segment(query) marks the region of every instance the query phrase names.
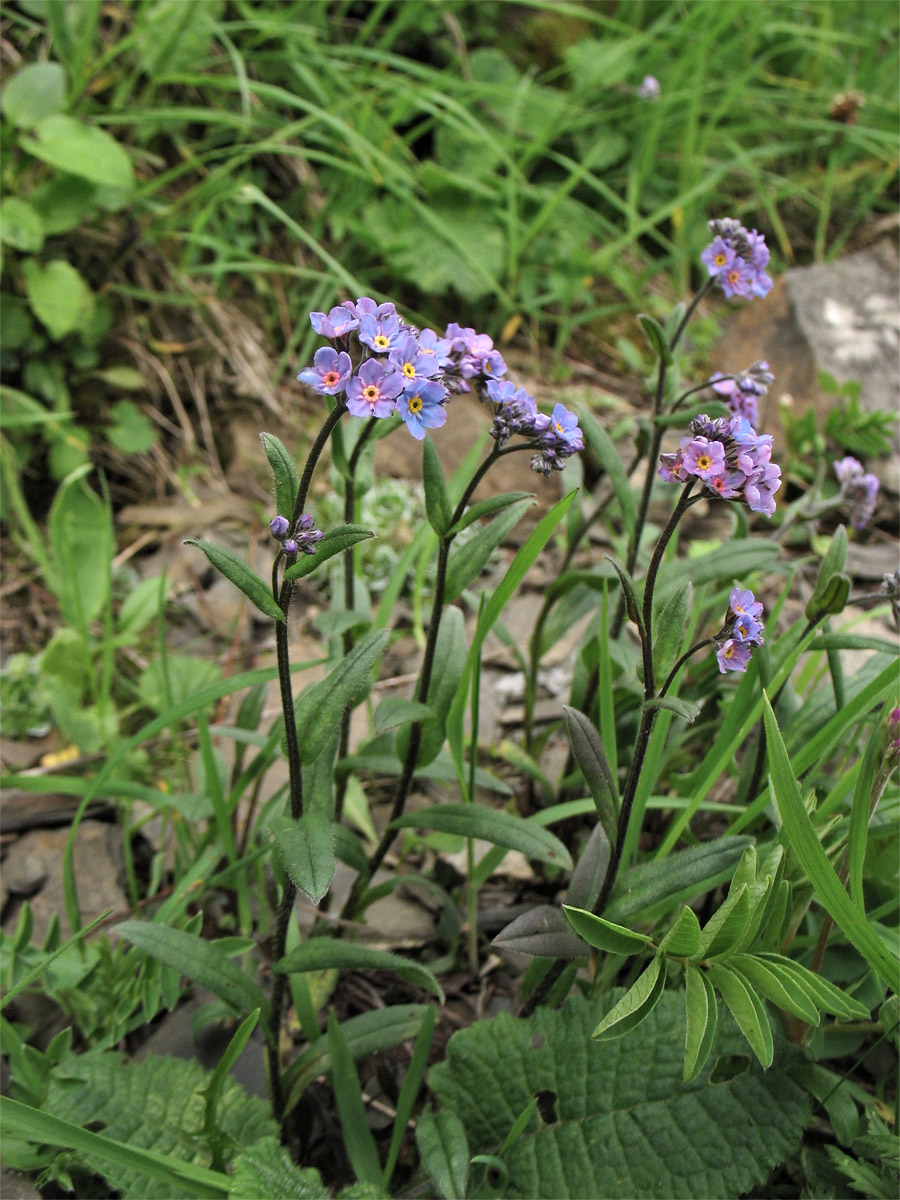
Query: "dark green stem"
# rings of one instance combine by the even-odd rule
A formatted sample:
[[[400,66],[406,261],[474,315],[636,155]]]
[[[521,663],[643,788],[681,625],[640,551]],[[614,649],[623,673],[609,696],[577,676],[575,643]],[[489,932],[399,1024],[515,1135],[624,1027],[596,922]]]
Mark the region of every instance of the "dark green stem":
[[[681,668],[693,655],[706,647],[715,644],[715,638],[709,637],[701,640],[695,643],[686,651],[679,658],[671,670],[659,692],[660,697],[665,696]]]

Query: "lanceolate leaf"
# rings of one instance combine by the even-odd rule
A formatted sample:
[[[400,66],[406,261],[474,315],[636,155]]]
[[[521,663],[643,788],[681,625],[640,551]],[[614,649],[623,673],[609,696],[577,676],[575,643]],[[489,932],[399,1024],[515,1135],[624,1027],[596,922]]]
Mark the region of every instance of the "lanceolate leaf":
[[[443,1200],[464,1200],[469,1171],[469,1153],[465,1130],[462,1123],[454,1113],[443,1110],[434,1115],[427,1109],[421,1113],[417,1123],[416,1137],[423,1164]]]
[[[397,696],[389,696],[379,704],[374,716],[374,724],[376,732],[381,732],[417,721],[423,721],[434,717],[432,709],[426,705]]]
[[[676,922],[665,936],[660,944],[660,950],[673,957],[691,958],[698,954],[701,944],[701,930],[697,916],[690,907],[684,906]]]
[[[434,761],[444,745],[446,719],[462,677],[466,655],[466,640],[463,614],[459,608],[450,605],[441,614],[433,668],[426,705],[432,710],[433,719],[425,721],[422,726],[416,766],[421,769]],[[406,725],[399,730],[396,741],[397,758],[404,762],[409,743],[410,729]]]
[[[643,707],[651,709],[668,709],[689,723],[694,723],[700,711],[700,705],[695,702],[672,696],[664,697],[655,697],[645,701]]]
[[[433,443],[428,437],[423,440],[423,481],[425,493],[426,514],[430,525],[440,538],[448,532],[451,523],[452,513],[443,472],[438,455]]]
[[[327,892],[335,872],[335,861],[331,818],[324,813],[306,810],[298,822],[288,817],[276,817],[269,823],[284,869],[299,889],[316,904]]]
[[[455,544],[450,554],[447,573],[445,598],[447,603],[452,603],[468,585],[479,576],[495,550],[516,525],[527,510],[534,502],[531,496],[505,509],[467,541]]]
[[[735,865],[751,839],[743,835],[723,838],[678,852],[665,859],[633,867],[622,876],[613,894],[613,900],[606,912],[607,918],[621,923],[630,920],[640,913],[645,916],[665,911],[680,900],[686,900],[717,885],[730,877]]]
[[[704,928],[699,955],[704,958],[727,953],[735,947],[743,934],[750,911],[750,903],[747,884],[743,884],[736,888],[732,887],[727,899],[713,915]]]
[[[773,1060],[774,1048],[771,1029],[763,1005],[743,976],[729,965],[715,964],[710,969],[710,976],[762,1066],[768,1068]]]
[[[437,805],[406,814],[390,824],[392,828],[423,828],[485,840],[497,845],[521,851],[527,857],[571,870],[572,860],[566,847],[549,831],[513,814],[469,803]]]
[[[314,762],[334,735],[344,709],[355,704],[367,690],[371,673],[389,641],[389,631],[382,630],[370,633],[360,640],[348,656],[322,681],[306,689],[301,696],[296,709],[296,717],[302,764],[306,766]]]
[[[299,487],[299,476],[294,459],[283,444],[275,435],[263,432],[260,436],[274,477],[276,513],[290,520],[293,514]]]
[[[761,995],[779,1007],[811,1025],[818,1025],[820,1020],[819,1013],[809,996],[788,972],[779,973],[771,964],[756,956],[747,954],[739,954],[732,959],[731,963]]]
[[[256,606],[264,614],[277,621],[285,621],[284,614],[274,598],[270,587],[245,564],[230,551],[200,539],[186,539],[185,544],[196,546],[202,550],[212,565],[241,590]]]
[[[549,905],[539,905],[516,918],[493,939],[493,945],[533,957],[556,958],[583,958],[587,953],[585,943],[573,932],[560,908]]]
[[[810,880],[821,902],[850,941],[889,987],[896,991],[900,990],[900,963],[878,936],[844,889],[827,857],[801,797],[795,774],[768,698],[764,696],[764,715],[773,788],[785,831],[793,851]]]
[[[410,982],[434,992],[443,1004],[444,995],[440,985],[430,971],[419,964],[391,953],[370,947],[326,937],[312,937],[290,952],[275,964],[273,969],[279,973],[287,974],[298,972],[338,969],[356,969],[389,970]]]
[[[602,1020],[593,1032],[592,1037],[597,1040],[606,1041],[620,1037],[637,1027],[650,1013],[662,996],[666,977],[666,959],[656,956],[633,986]]]
[[[619,505],[626,533],[633,534],[636,517],[636,506],[621,456],[603,426],[584,404],[578,408],[579,420],[589,445],[597,455],[613,486]]]
[[[615,845],[617,837],[619,799],[616,782],[608,763],[599,733],[586,715],[571,706],[563,706],[569,738],[575,760],[584,777],[598,813],[601,824],[611,845]]]
[[[645,952],[652,943],[650,938],[613,923],[587,911],[564,904],[563,908],[567,918],[573,928],[587,943],[595,948],[608,953],[630,955]]]
[[[212,991],[243,1016],[257,1007],[262,1011],[264,1025],[269,1021],[269,1003],[260,987],[220,950],[202,938],[168,926],[134,921],[128,921],[115,926],[119,934],[150,955]]]
[[[533,501],[535,497],[533,493],[514,491],[487,498],[466,509],[465,513],[454,525],[450,532],[455,534],[466,528],[475,521],[491,515],[520,501],[527,499]]]
[[[291,581],[310,575],[329,559],[349,548],[361,541],[375,536],[373,532],[361,526],[349,524],[342,524],[326,531],[321,541],[317,543],[315,553],[311,555],[305,554],[285,571],[284,578]]]
[[[331,1059],[331,1078],[347,1152],[358,1181],[376,1185],[380,1183],[381,1173],[379,1158],[373,1135],[367,1123],[362,1091],[352,1055],[333,1007],[329,1013],[327,1035]]]
[[[660,359],[667,365],[671,365],[673,358],[664,329],[653,317],[647,314],[639,314],[638,319],[656,357]]]
[[[689,1083],[699,1075],[710,1055],[717,1026],[717,1004],[714,990],[706,973],[693,964],[687,964],[685,970],[685,1009],[686,1015],[684,1065],[683,1077],[685,1083]]]
[[[816,1007],[841,1019],[854,1020],[866,1020],[870,1015],[868,1008],[853,997],[843,992],[828,980],[791,959],[779,954],[765,953],[757,956],[759,960],[769,966],[786,984],[790,981],[805,992]]]

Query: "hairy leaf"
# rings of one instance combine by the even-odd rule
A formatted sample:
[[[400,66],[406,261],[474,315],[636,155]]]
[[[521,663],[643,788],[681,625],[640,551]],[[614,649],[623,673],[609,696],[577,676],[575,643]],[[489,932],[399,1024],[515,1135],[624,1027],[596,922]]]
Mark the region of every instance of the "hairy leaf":
[[[660,1000],[664,989],[667,971],[665,958],[656,956],[637,981],[604,1017],[594,1030],[592,1036],[596,1041],[607,1041],[620,1038],[642,1023]]]
[[[457,1116],[451,1112],[442,1110],[435,1114],[426,1109],[420,1115],[416,1128],[416,1138],[423,1164],[443,1200],[464,1200],[469,1171],[469,1151],[464,1126]]]
[[[281,441],[275,435],[263,432],[260,436],[274,478],[275,488],[275,512],[290,520],[293,514],[299,488],[299,474],[293,457]]]
[[[202,550],[212,565],[224,575],[250,599],[262,613],[277,621],[285,621],[285,615],[273,596],[271,588],[245,564],[230,551],[201,539],[186,539],[184,544],[196,546]]]
[[[392,828],[425,828],[466,837],[479,838],[497,845],[520,851],[530,858],[568,869],[572,869],[572,861],[568,851],[555,835],[531,822],[510,813],[468,803],[436,805],[406,814],[391,823]]]
[[[342,524],[325,531],[321,540],[316,544],[315,553],[311,555],[305,554],[296,562],[285,570],[284,579],[292,581],[310,575],[327,560],[348,549],[357,543],[375,536],[374,532],[362,526],[350,524]]]
[[[422,965],[389,952],[328,937],[311,937],[274,964],[273,970],[285,974],[332,969],[354,969],[389,970],[410,982],[431,991],[443,1001],[443,991],[432,973]]]
[[[583,958],[587,952],[583,941],[574,934],[561,910],[552,905],[538,905],[516,918],[494,938],[492,944],[504,949],[534,957],[555,958]]]

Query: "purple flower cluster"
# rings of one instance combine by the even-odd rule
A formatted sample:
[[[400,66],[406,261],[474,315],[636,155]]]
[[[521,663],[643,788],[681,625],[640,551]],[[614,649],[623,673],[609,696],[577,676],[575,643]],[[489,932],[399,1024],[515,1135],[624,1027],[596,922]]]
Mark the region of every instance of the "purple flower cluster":
[[[432,329],[420,330],[400,318],[393,302],[378,304],[371,298],[364,297],[335,306],[328,313],[314,312],[309,315],[313,330],[333,343],[316,351],[312,365],[299,373],[298,380],[324,395],[346,394],[347,409],[353,416],[385,418],[399,413],[416,440],[423,440],[427,429],[441,428],[446,422],[446,404],[451,392],[470,392],[472,380],[481,383],[504,376],[507,366],[489,336],[451,322],[442,337]],[[358,348],[356,368],[349,352],[353,333]]]
[[[862,530],[869,524],[874,513],[879,490],[879,480],[875,475],[865,472],[860,462],[851,455],[834,462],[835,473],[841,486],[841,496],[850,506],[851,521],[857,530]]]
[[[689,428],[693,436],[682,440],[681,448],[676,453],[661,454],[658,474],[667,482],[685,482],[691,478],[700,479],[707,494],[744,503],[753,511],[772,516],[775,510],[774,496],[781,484],[781,469],[771,461],[772,435],[757,434],[747,419],[740,416],[712,419],[702,414],[691,422]]]
[[[769,386],[775,381],[766,361],[760,360],[736,376],[725,376],[720,372],[714,373],[710,381],[715,392],[726,399],[732,414],[745,418],[755,428],[759,421],[758,399],[767,393]]]
[[[584,449],[583,435],[578,425],[577,416],[566,409],[564,405],[557,403],[549,416],[539,411],[535,399],[522,388],[517,389],[508,380],[488,380],[485,391],[494,408],[494,421],[490,433],[500,447],[514,435],[519,435],[530,439],[537,452],[532,456],[531,469],[548,477],[553,470],[562,470],[568,457]]]
[[[287,556],[294,557],[299,553],[314,554],[317,544],[324,536],[322,532],[314,527],[314,518],[309,514],[302,514],[292,531],[289,519],[281,515],[275,516],[269,523],[270,533],[282,543],[282,550]]]
[[[730,594],[728,611],[721,632],[716,636],[717,650],[716,655],[720,672],[725,673],[729,671],[744,672],[749,661],[751,648],[763,644],[764,625],[762,621],[763,607],[761,602],[756,601],[752,591],[735,587]]]
[[[708,222],[709,227],[714,239],[701,255],[701,260],[706,266],[709,273],[723,290],[726,297],[765,297],[771,289],[773,282],[765,270],[769,260],[770,253],[763,236],[755,230],[749,231],[732,217]]]

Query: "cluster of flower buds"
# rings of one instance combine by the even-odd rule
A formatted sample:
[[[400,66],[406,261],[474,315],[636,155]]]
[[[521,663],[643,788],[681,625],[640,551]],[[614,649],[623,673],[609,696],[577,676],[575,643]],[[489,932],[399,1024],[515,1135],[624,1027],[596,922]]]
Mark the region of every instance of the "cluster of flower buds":
[[[763,236],[755,230],[749,231],[733,218],[711,220],[708,225],[714,239],[701,255],[701,261],[705,264],[710,275],[722,289],[726,297],[765,297],[771,289],[773,282],[765,270],[769,260],[770,253]]]
[[[749,661],[751,648],[763,644],[764,626],[762,622],[763,606],[761,602],[756,601],[752,591],[736,587],[731,590],[728,609],[721,632],[716,636],[717,650],[716,655],[720,672],[725,673],[729,671],[744,672]]]
[[[522,388],[516,389],[509,380],[488,380],[485,391],[493,406],[494,420],[490,433],[499,446],[503,446],[514,434],[529,438],[536,451],[531,460],[531,469],[548,477],[553,470],[562,470],[568,457],[584,449],[583,437],[576,415],[567,410],[564,405],[557,403],[550,415],[539,412],[534,398]]]
[[[875,510],[879,489],[879,480],[875,475],[865,472],[860,462],[851,455],[834,462],[834,470],[841,487],[840,497],[849,505],[852,524],[858,530],[865,528],[871,520]]]
[[[714,391],[725,399],[733,415],[744,417],[754,428],[758,425],[759,415],[758,402],[760,397],[765,395],[774,379],[767,362],[761,359],[736,376],[725,376],[720,372],[714,373],[710,381]]]
[[[282,543],[282,549],[286,556],[295,557],[298,553],[314,554],[318,543],[324,536],[322,531],[314,528],[314,519],[311,514],[302,514],[292,531],[289,519],[281,515],[275,516],[269,523],[270,531],[275,538]]]
[[[771,462],[772,436],[757,433],[746,418],[738,416],[714,419],[702,414],[691,422],[689,428],[693,436],[682,440],[681,447],[676,453],[661,454],[658,474],[668,482],[685,482],[692,477],[700,480],[707,494],[744,503],[753,511],[772,516],[775,510],[774,495],[782,483],[780,467]]]
[[[298,380],[324,395],[346,394],[347,409],[353,416],[385,418],[399,413],[416,440],[423,440],[427,429],[439,428],[446,423],[446,403],[452,391],[470,391],[470,380],[485,381],[499,378],[507,372],[506,364],[490,337],[452,322],[442,338],[432,329],[421,330],[401,319],[393,302],[378,304],[367,296],[332,308],[329,313],[314,312],[309,315],[313,330],[333,343],[316,351],[313,364],[299,373]],[[351,359],[351,334],[357,351]]]

